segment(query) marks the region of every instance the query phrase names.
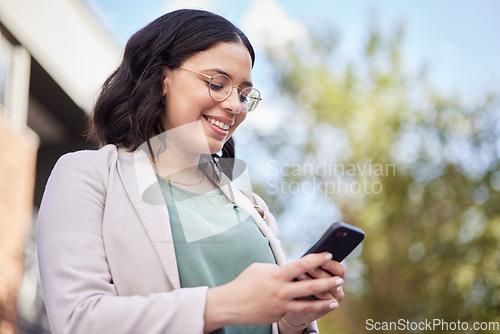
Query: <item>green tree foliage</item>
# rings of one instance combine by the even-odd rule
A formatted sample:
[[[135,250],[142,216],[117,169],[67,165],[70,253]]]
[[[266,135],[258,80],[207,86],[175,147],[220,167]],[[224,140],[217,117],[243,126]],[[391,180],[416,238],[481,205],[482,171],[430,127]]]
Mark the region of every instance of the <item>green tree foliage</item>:
[[[274,157],[293,147],[295,161],[334,165],[334,171],[312,175],[286,173],[288,181],[303,182],[312,178],[323,185],[323,191],[331,203],[339,207],[342,213],[342,219],[364,229],[367,235],[360,256],[347,262],[346,297],[339,310],[321,320],[320,325],[324,332],[347,333],[366,333],[365,320],[383,321],[439,319],[450,322],[500,321],[500,138],[500,112],[498,96],[488,92],[476,92],[473,100],[457,95],[446,95],[432,86],[424,71],[416,73],[408,71],[401,51],[404,32],[400,26],[392,36],[384,36],[375,28],[369,33],[364,54],[350,63],[339,61],[334,35],[327,31],[314,36],[311,46],[290,45],[284,57],[270,48],[267,53],[282,94],[291,100],[287,126],[293,126],[293,118],[303,125],[299,143],[294,137],[298,132],[281,131],[264,143]],[[272,200],[286,214],[289,198],[278,202],[279,193]]]

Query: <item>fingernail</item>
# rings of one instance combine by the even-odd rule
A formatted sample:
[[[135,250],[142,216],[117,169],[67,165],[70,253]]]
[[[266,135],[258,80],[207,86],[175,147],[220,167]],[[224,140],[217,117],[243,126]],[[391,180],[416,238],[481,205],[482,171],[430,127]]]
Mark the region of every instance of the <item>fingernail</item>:
[[[333,256],[331,253],[327,253],[325,256],[325,260],[328,261],[332,260]]]
[[[335,282],[336,285],[339,286],[343,284],[344,282],[345,281],[341,278],[338,278]]]
[[[317,268],[313,268],[315,269],[312,269],[308,272],[313,273],[317,270]]]
[[[329,309],[332,310],[338,307],[339,306],[338,302],[335,301],[329,304]]]
[[[302,274],[297,277],[301,280],[303,280],[307,279],[307,276],[305,274]]]

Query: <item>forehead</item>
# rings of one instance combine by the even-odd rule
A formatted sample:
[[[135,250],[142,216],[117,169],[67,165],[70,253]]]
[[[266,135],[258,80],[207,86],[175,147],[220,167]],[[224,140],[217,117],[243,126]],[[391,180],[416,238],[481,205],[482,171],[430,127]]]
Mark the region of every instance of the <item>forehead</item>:
[[[196,66],[197,70],[206,70],[216,68],[220,69],[227,73],[232,79],[240,79],[250,81],[252,65],[252,60],[248,50],[242,43],[220,43],[204,51],[200,52],[189,58],[185,62],[182,66]]]

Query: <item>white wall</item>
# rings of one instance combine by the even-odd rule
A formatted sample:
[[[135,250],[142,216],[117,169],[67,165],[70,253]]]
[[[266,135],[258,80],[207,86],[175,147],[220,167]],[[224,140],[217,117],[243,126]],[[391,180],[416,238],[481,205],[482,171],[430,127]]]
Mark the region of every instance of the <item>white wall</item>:
[[[0,20],[7,28],[63,89],[74,102],[87,112],[90,111],[100,86],[106,78],[117,66],[121,57],[120,47],[96,16],[82,0],[1,0],[0,5]]]

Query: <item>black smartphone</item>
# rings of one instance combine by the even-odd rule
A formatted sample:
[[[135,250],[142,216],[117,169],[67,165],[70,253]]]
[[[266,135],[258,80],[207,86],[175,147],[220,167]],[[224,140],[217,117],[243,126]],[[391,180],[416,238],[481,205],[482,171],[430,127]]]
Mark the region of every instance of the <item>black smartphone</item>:
[[[365,234],[361,229],[343,222],[335,222],[330,226],[322,236],[304,255],[312,253],[330,252],[333,256],[333,260],[340,262],[344,260],[361,242],[364,238]]]

